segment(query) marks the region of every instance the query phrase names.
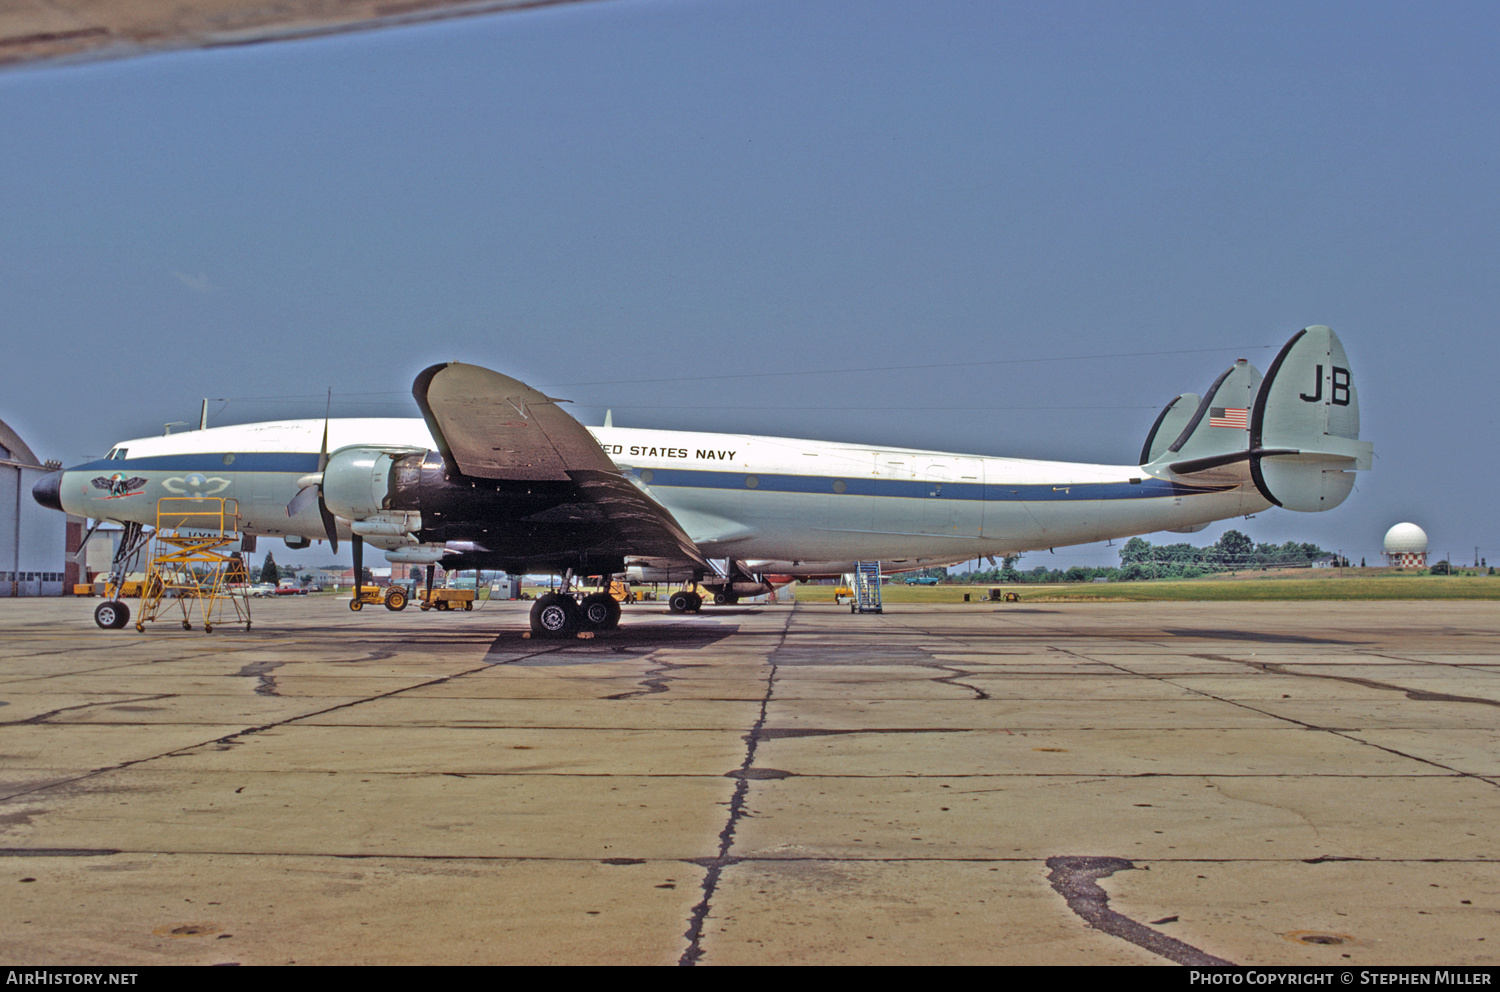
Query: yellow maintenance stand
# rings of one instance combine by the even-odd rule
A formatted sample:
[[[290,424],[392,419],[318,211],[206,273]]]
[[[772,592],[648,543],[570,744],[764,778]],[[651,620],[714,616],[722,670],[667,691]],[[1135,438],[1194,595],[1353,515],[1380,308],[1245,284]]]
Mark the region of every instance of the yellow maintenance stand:
[[[163,497],[157,500],[157,520],[136,629],[144,632],[145,623],[180,613],[183,629],[192,630],[196,616],[206,634],[217,624],[242,622],[249,631],[251,622],[243,562],[228,550],[240,541],[238,500],[215,497]]]

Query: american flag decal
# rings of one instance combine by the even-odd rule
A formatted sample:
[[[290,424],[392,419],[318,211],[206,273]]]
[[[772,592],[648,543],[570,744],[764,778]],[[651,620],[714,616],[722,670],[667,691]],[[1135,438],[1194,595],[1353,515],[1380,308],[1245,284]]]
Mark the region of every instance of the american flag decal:
[[[1211,408],[1209,422],[1210,427],[1218,427],[1248,429],[1248,408]]]

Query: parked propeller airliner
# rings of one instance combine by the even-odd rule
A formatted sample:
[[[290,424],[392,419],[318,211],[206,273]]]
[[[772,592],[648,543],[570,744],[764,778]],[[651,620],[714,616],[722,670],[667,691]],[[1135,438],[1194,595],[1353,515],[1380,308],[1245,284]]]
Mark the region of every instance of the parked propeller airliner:
[[[671,601],[677,612],[701,607],[693,582],[725,602],[768,590],[765,575],[814,576],[852,571],[856,561],[879,561],[888,569],[909,569],[1166,530],[1193,531],[1216,521],[1276,507],[1319,512],[1341,504],[1372,457],[1371,444],[1359,440],[1358,398],[1344,349],[1329,327],[1300,330],[1282,349],[1264,376],[1242,359],[1220,375],[1203,396],[1183,393],[1166,405],[1147,437],[1137,465],[1074,464],[758,436],[583,426],[542,393],[500,373],[460,363],[436,365],[417,376],[412,391],[424,419],[281,420],[121,441],[103,459],[53,473],[33,489],[39,503],[77,515],[122,522],[134,544],[155,516],[159,496],[237,499],[244,534],[281,536],[300,548],[313,539],[352,539],[358,570],[364,541],[383,550],[390,561],[564,576],[616,575],[687,584]],[[532,630],[541,637],[616,625],[620,607],[604,593],[582,599],[556,592],[539,598],[531,613]],[[129,610],[117,602],[106,612],[110,626],[124,626]]]

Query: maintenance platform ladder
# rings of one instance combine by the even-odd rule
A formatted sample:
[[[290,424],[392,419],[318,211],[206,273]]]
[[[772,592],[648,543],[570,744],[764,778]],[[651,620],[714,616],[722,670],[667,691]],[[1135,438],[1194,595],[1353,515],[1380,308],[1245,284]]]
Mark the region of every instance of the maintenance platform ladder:
[[[856,562],[853,611],[859,613],[874,613],[878,614],[883,612],[881,593],[880,567],[878,562]]]
[[[140,614],[135,625],[138,631],[145,631],[145,623],[176,614],[184,629],[191,630],[196,618],[206,634],[217,624],[242,624],[249,631],[251,622],[243,561],[233,550],[240,544],[238,500],[213,497],[163,497],[157,500],[156,528],[142,593]]]

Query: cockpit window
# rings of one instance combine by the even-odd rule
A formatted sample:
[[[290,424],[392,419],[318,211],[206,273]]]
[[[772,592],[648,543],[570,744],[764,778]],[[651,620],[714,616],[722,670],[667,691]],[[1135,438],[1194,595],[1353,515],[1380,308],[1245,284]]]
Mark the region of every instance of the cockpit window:
[[[122,460],[126,458],[128,449],[124,448],[114,448],[106,457],[107,460]]]

